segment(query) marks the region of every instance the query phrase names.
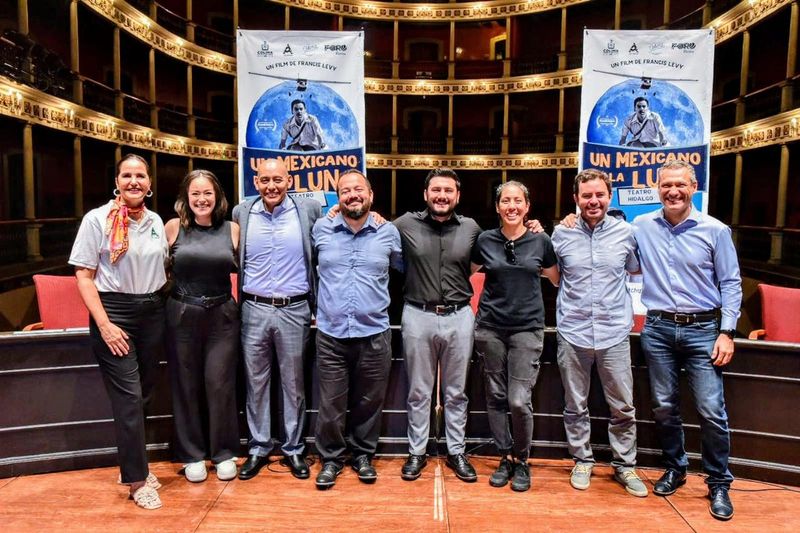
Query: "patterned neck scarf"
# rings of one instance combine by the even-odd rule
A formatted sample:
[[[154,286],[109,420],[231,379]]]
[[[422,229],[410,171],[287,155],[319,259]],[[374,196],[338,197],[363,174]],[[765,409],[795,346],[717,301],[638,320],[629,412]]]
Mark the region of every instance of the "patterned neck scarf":
[[[105,234],[109,237],[110,257],[112,265],[121,258],[128,249],[129,237],[128,239],[129,218],[132,214],[134,219],[138,219],[139,215],[146,212],[144,204],[138,207],[134,208],[126,206],[122,200],[121,197],[117,196],[109,213],[106,221],[105,230]]]

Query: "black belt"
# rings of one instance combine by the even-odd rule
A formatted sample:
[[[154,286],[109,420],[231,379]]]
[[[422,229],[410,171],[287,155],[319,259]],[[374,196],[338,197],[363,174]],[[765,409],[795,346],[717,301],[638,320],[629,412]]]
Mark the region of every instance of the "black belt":
[[[452,304],[443,304],[431,303],[423,304],[407,301],[408,304],[424,311],[434,313],[441,316],[453,314],[459,310],[470,305],[469,301],[465,302]]]
[[[707,311],[695,313],[675,313],[656,310],[648,310],[647,316],[658,317],[674,322],[677,324],[692,324],[696,322],[711,321],[720,318],[720,311],[718,310]]]
[[[224,294],[212,297],[200,296],[194,296],[178,293],[172,293],[172,298],[179,301],[190,304],[204,307],[205,308],[211,308],[226,302],[233,296],[230,294]]]
[[[284,307],[297,302],[305,301],[309,299],[309,293],[288,297],[265,297],[243,292],[243,299],[256,302],[257,303],[270,305],[276,307]]]

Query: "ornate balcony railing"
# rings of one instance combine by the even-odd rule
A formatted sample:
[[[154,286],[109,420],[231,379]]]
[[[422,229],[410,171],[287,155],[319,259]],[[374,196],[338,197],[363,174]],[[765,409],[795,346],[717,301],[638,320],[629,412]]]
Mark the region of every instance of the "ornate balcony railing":
[[[509,142],[509,153],[551,153],[555,152],[556,143],[555,134],[535,134],[531,135],[522,135],[511,138]]]
[[[446,151],[446,140],[442,138],[440,139],[424,139],[409,137],[400,137],[398,141],[398,149],[400,153],[407,154],[444,154]]]
[[[501,150],[501,138],[484,138],[482,139],[454,139],[454,154],[464,155],[495,154],[499,154]]]
[[[83,81],[83,102],[86,107],[104,113],[111,115],[115,115],[115,90],[105,85],[86,77],[80,77]]]
[[[158,113],[158,122],[159,130],[178,135],[187,135],[188,126],[187,124],[188,116],[184,113],[165,108],[159,108]]]
[[[123,111],[125,120],[134,123],[145,126],[151,126],[151,104],[148,102],[130,95],[125,94],[123,97]]]
[[[223,121],[200,117],[195,117],[195,136],[199,139],[218,142],[229,143],[236,142],[233,138],[233,123],[230,121]]]

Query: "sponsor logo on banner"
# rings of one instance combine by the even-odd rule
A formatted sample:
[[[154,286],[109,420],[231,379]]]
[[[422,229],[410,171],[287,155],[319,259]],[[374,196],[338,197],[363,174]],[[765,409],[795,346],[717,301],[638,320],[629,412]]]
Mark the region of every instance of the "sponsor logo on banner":
[[[619,50],[616,49],[616,44],[612,38],[611,40],[609,40],[606,46],[607,47],[603,49],[603,53],[604,55],[608,55],[610,56],[619,54]]]
[[[697,45],[693,42],[689,42],[687,43],[672,43],[672,49],[674,50],[676,49],[688,54],[693,54]]]
[[[290,45],[288,44],[287,43],[284,49],[283,54],[284,55],[293,55],[292,49]]]
[[[630,56],[631,55],[637,55],[639,54],[639,50],[636,44],[637,43],[633,43],[628,52]]]
[[[663,42],[654,42],[649,45],[649,50],[652,55],[660,55],[664,52],[665,46]]]
[[[260,57],[272,57],[274,53],[270,50],[269,43],[263,40],[260,48],[257,52],[257,56]]]
[[[347,45],[343,44],[338,44],[334,45],[325,45],[323,49],[327,52],[332,52],[338,55],[344,55],[347,50]]]

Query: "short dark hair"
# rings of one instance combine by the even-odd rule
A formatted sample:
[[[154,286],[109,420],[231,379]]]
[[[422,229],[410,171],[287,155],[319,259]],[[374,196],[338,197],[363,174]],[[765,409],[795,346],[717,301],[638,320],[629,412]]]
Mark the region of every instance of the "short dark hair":
[[[212,215],[212,225],[217,226],[222,223],[227,213],[228,203],[219,181],[213,173],[207,170],[201,169],[197,169],[188,173],[183,179],[178,190],[178,195],[174,205],[174,210],[178,214],[181,224],[184,228],[188,228],[194,220],[194,215],[189,206],[188,189],[193,180],[199,178],[206,178],[211,182],[215,195],[215,205]]]
[[[500,184],[495,191],[495,203],[499,206],[502,193],[507,187],[511,186],[515,186],[519,188],[522,192],[527,203],[530,204],[530,193],[528,187],[522,183],[518,181],[514,180],[510,180]]]
[[[649,108],[649,101],[647,98],[640,96],[635,99],[633,104],[634,108],[635,109],[638,103],[642,101],[644,101],[648,106]]]
[[[301,99],[295,99],[291,102],[290,106],[290,110],[293,110],[294,106],[299,103],[300,104],[302,104],[307,110],[306,102]]]
[[[441,177],[453,179],[455,182],[457,191],[461,191],[460,190],[461,183],[456,172],[450,168],[446,167],[439,167],[431,170],[428,174],[425,179],[424,186],[426,190],[429,186],[431,180],[436,177]]]
[[[350,174],[356,174],[362,177],[365,181],[370,191],[372,190],[371,182],[364,173],[359,170],[354,168],[351,168],[346,170],[340,174],[337,180],[336,191],[338,195],[339,191],[339,184],[342,178]]]
[[[145,167],[147,173],[149,174],[149,165],[145,159],[141,155],[130,153],[125,155],[117,162],[116,167],[116,175],[119,175],[121,168],[121,166],[125,161],[132,160],[142,163]]]
[[[597,169],[585,169],[575,176],[573,191],[576,196],[579,190],[579,185],[595,179],[599,179],[605,182],[610,196],[612,193],[612,183],[610,174]]]
[[[693,165],[685,161],[673,160],[662,165],[661,167],[657,169],[657,181],[660,181],[660,176],[664,170],[686,170],[689,176],[691,184],[697,184],[696,172]]]

